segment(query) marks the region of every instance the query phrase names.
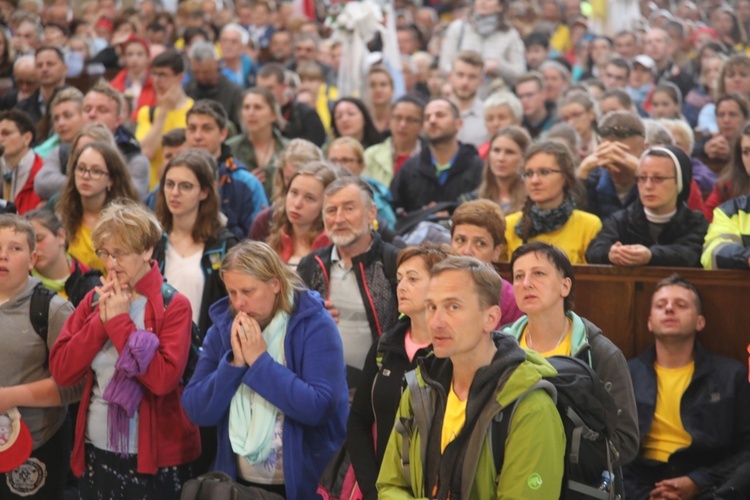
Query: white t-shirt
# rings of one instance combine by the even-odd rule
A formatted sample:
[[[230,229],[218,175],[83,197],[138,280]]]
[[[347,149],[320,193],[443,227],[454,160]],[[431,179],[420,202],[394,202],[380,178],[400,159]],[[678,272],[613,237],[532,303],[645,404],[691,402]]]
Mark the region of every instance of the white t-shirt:
[[[192,309],[192,320],[197,324],[199,319],[202,302],[202,298],[205,282],[205,277],[201,268],[201,261],[203,254],[203,247],[193,255],[183,258],[171,246],[167,245],[165,256],[164,276],[166,277],[168,283],[189,299]]]

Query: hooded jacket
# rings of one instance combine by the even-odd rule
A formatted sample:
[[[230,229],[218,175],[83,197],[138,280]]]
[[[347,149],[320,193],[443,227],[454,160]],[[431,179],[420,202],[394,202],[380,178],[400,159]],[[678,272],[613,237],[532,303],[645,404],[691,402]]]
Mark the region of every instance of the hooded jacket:
[[[636,457],[639,449],[639,439],[635,399],[631,380],[623,375],[627,369],[627,362],[620,349],[607,339],[598,327],[584,318],[580,317],[571,311],[566,314],[572,322],[571,355],[589,364],[599,376],[610,392],[618,408],[618,417],[617,428],[612,440],[619,455],[613,461],[615,466],[626,464]],[[520,340],[529,320],[525,315],[511,326],[504,328],[502,332]]]
[[[182,402],[190,419],[199,426],[217,426],[218,449],[214,468],[236,478],[236,457],[229,439],[229,410],[231,401],[241,384],[245,384],[266,399],[284,414],[282,442],[284,475],[287,497],[291,499],[318,499],[316,492],[318,481],[324,469],[344,440],[348,410],[348,399],[342,343],[335,324],[317,293],[305,290],[295,293],[294,308],[290,316],[284,340],[285,365],[276,363],[268,352],[264,352],[251,366],[237,367],[232,365],[231,329],[234,318],[229,309],[229,299],[225,297],[214,304],[209,311],[213,324],[204,340],[203,351],[192,379],[182,394]]]
[[[471,192],[479,186],[483,169],[483,162],[479,156],[475,147],[469,144],[459,143],[459,147],[455,157],[452,161],[444,183],[440,183],[430,148],[423,148],[419,155],[409,158],[394,177],[390,187],[393,198],[392,204],[395,210],[402,208],[408,213],[423,208],[432,202],[453,201],[458,200],[461,195]]]
[[[205,243],[200,265],[205,279],[201,303],[201,308],[198,323],[199,330],[204,337],[212,323],[208,312],[211,305],[227,295],[225,286],[219,272],[222,261],[229,249],[239,242],[235,235],[226,228],[222,228],[216,236]],[[154,249],[152,258],[157,261],[160,270],[163,275],[165,267],[166,251],[169,244],[168,239],[168,234],[164,233]]]
[[[36,278],[29,278],[23,289],[4,303],[0,304],[0,316],[4,325],[0,330],[0,378],[3,386],[9,387],[43,380],[51,377],[48,365],[49,352],[57,339],[67,318],[73,311],[72,305],[58,296],[53,296],[50,304],[48,318],[48,335],[46,344],[35,330],[30,319],[30,303],[33,290],[41,281]],[[20,407],[19,411],[31,434],[34,450],[43,445],[63,426],[66,415],[66,405],[76,401],[80,396],[80,386],[64,387],[60,384],[59,389],[62,406],[45,408]]]
[[[554,402],[544,390],[532,390],[518,404],[512,417],[503,463],[498,482],[488,433],[494,416],[528,391],[543,378],[556,375],[555,369],[537,353],[520,349],[516,341],[509,336],[495,335],[497,351],[491,363],[476,372],[467,400],[465,426],[441,454],[441,436],[447,396],[451,384],[453,367],[450,359],[424,358],[419,361],[416,374],[419,390],[429,403],[415,406],[411,387],[406,389],[401,399],[394,429],[390,436],[377,483],[379,499],[436,498],[485,499],[498,498],[550,499],[560,497],[566,440],[562,423]]]

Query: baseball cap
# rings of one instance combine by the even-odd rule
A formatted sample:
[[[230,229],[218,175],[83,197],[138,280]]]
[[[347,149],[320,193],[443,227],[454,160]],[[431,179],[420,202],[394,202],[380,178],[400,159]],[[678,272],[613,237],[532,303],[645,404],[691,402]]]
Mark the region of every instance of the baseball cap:
[[[17,408],[13,408],[4,413],[0,414],[0,473],[10,472],[18,467],[28,459],[32,450],[32,438],[28,428],[21,418],[20,413]]]
[[[642,54],[636,56],[633,60],[633,64],[638,64],[654,72],[656,65],[653,59],[649,56]]]

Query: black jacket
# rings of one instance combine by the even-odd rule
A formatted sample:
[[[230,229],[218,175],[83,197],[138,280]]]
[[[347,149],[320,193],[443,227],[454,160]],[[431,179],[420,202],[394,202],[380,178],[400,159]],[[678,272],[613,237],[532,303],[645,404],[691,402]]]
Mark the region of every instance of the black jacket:
[[[392,204],[395,210],[401,208],[408,213],[423,208],[432,202],[455,201],[460,197],[475,190],[481,182],[483,163],[474,145],[459,143],[459,147],[456,157],[448,171],[448,177],[444,184],[440,185],[430,148],[422,148],[420,154],[408,159],[399,170],[392,181],[390,187],[393,198]]]
[[[188,83],[184,85],[184,90],[187,95],[196,101],[203,99],[210,99],[219,102],[225,109],[231,122],[235,125],[237,132],[242,130],[239,114],[242,108],[243,94],[243,89],[238,85],[228,80],[224,75],[220,75],[217,85],[210,87],[200,86],[193,77]]]
[[[404,384],[403,377],[406,372],[416,368],[418,358],[425,356],[432,351],[432,346],[419,350],[410,363],[405,348],[405,337],[410,328],[411,323],[408,317],[404,316],[372,346],[366,358],[361,379],[351,406],[347,428],[347,438],[346,445],[359,486],[366,500],[376,500],[378,496],[375,485],[385,451],[393,426]],[[376,441],[373,443],[373,424],[376,424]]]
[[[237,237],[226,228],[222,228],[217,236],[206,243],[204,249],[200,264],[205,280],[202,297],[198,326],[202,336],[206,334],[212,323],[208,313],[209,307],[217,301],[227,295],[225,287],[219,272],[222,261],[229,249],[238,243]],[[157,261],[160,271],[164,274],[166,251],[168,244],[168,235],[164,233],[154,249],[152,258]]]
[[[687,475],[703,489],[720,484],[741,464],[750,460],[750,388],[747,368],[736,361],[707,351],[697,342],[694,350],[695,369],[691,382],[681,398],[680,413],[682,425],[692,438],[690,446],[674,452],[664,466],[659,468],[659,475],[645,478],[650,475],[643,472],[643,460],[637,459],[625,468],[625,477],[627,498],[643,498],[642,494],[653,489],[653,481]],[[653,422],[657,396],[657,380],[654,365],[656,356],[655,347],[651,346],[645,353],[629,362],[628,366],[635,391],[641,442],[648,433]]]
[[[690,210],[686,205],[679,203],[676,214],[664,228],[655,242],[651,235],[643,206],[638,199],[631,205],[606,219],[599,234],[589,245],[585,256],[589,264],[610,264],[608,254],[612,245],[618,241],[625,245],[639,244],[648,247],[652,254],[652,258],[648,265],[653,266],[678,267],[700,267],[700,260],[704,239],[709,225],[702,213]]]
[[[392,327],[398,319],[398,309],[396,293],[396,261],[399,249],[383,241],[377,233],[372,232],[373,243],[368,251],[353,258],[352,262],[372,334],[373,341]],[[317,291],[324,298],[329,297],[329,280],[331,264],[332,245],[313,252],[302,259],[297,268],[298,273],[309,289]]]
[[[322,122],[316,111],[304,103],[300,103],[295,100],[288,103],[281,109],[283,117],[286,121],[286,125],[282,133],[283,136],[289,139],[301,138],[309,141],[321,148],[326,141],[326,133]]]

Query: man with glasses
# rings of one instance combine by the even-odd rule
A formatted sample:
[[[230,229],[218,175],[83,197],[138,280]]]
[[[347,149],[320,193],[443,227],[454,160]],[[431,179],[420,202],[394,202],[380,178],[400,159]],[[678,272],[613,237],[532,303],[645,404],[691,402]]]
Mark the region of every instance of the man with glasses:
[[[5,111],[14,108],[17,103],[26,99],[36,92],[39,87],[39,79],[36,70],[34,56],[24,56],[17,58],[13,66],[13,80],[15,87],[4,94],[0,98],[0,111]]]
[[[522,126],[527,129],[533,140],[537,138],[544,132],[550,129],[556,123],[555,112],[555,104],[550,101],[546,101],[544,89],[545,88],[543,76],[538,72],[529,72],[517,78],[515,86],[515,92],[522,104],[524,114]]]
[[[587,261],[592,264],[609,264],[621,266],[642,266],[699,267],[703,242],[708,228],[708,223],[701,212],[690,210],[686,204],[692,180],[692,164],[688,155],[676,146],[662,146],[648,149],[639,161],[636,176],[639,198],[625,209],[604,220],[600,233],[589,245],[586,255]]]
[[[471,192],[480,185],[483,168],[483,162],[474,146],[459,142],[458,133],[462,124],[459,110],[453,102],[443,98],[435,98],[429,102],[425,108],[425,115],[423,131],[429,147],[422,149],[419,155],[413,157],[406,161],[394,177],[390,187],[393,198],[393,206],[396,211],[400,209],[407,213],[421,209],[439,202],[458,200],[460,196]]]
[[[17,109],[13,109],[0,114],[0,146],[3,150],[2,160],[3,188],[3,200],[14,203],[19,215],[37,208],[41,203],[41,198],[34,192],[34,180],[44,163],[43,159],[30,148],[35,139],[36,129],[34,123],[29,115]]]
[[[408,159],[419,154],[423,146],[420,136],[424,115],[424,102],[411,95],[405,95],[397,100],[392,106],[390,122],[391,136],[384,141],[368,148],[364,152],[365,169],[363,174],[389,187],[394,176]]]
[[[598,131],[600,142],[596,150],[581,162],[577,174],[584,184],[587,194],[587,210],[602,219],[631,205],[638,197],[635,175],[638,167],[638,160],[645,149],[645,128],[641,119],[630,111],[616,111],[607,114],[599,122]]]
[[[135,135],[141,145],[141,149],[144,155],[151,159],[149,188],[152,189],[158,182],[158,172],[163,160],[163,154],[161,146],[161,139],[162,135],[176,128],[185,128],[187,113],[195,102],[185,94],[182,85],[184,79],[185,63],[181,54],[171,48],[157,56],[151,63],[151,75],[156,96],[156,104],[154,108],[145,106],[140,109],[138,113]]]

